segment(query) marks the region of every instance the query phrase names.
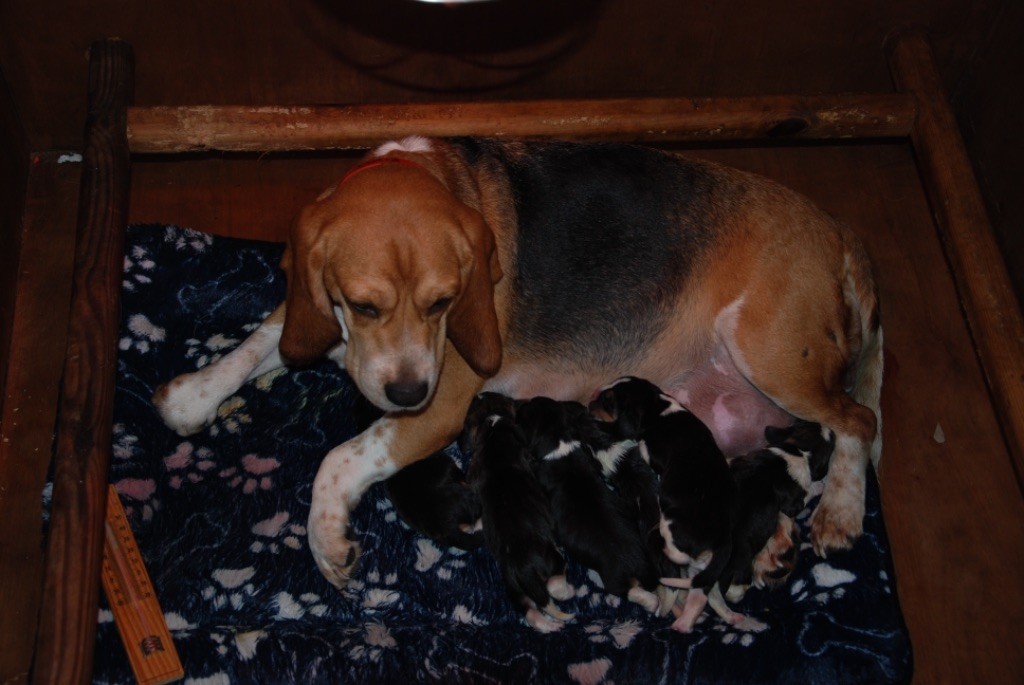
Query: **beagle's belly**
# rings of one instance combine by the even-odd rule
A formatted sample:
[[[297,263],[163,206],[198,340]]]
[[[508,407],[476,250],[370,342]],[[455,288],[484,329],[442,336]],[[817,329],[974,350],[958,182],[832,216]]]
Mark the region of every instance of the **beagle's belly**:
[[[635,375],[647,378],[661,387],[708,425],[722,451],[730,458],[765,446],[764,432],[765,426],[789,426],[794,419],[744,378],[723,348],[719,347],[705,360],[688,369],[679,369],[660,378],[642,368],[630,368],[605,372],[564,371],[550,365],[509,358],[499,374],[486,383],[485,389],[500,392],[521,399],[546,396],[559,400],[572,400],[587,403],[597,389],[622,375]]]
[[[663,389],[691,411],[710,428],[720,448],[727,457],[737,456],[765,446],[764,430],[766,426],[789,426],[795,419],[762,393],[743,377],[723,349],[711,359],[663,385]]]

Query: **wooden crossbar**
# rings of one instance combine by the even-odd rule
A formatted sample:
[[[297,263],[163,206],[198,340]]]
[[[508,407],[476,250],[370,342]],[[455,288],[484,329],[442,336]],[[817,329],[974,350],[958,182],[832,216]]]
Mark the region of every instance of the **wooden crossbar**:
[[[856,95],[681,98],[606,99],[297,107],[195,106],[189,107],[131,107],[128,112],[128,141],[132,153],[174,153],[215,150],[261,152],[368,148],[382,141],[412,135],[437,136],[486,136],[521,139],[625,140],[644,143],[709,142],[767,139],[820,140],[906,137],[910,134],[917,110],[914,98],[902,94]]]

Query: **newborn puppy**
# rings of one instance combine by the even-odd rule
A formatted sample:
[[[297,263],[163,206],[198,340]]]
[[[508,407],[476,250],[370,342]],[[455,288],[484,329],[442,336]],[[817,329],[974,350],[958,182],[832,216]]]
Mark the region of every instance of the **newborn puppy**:
[[[799,547],[799,531],[793,519],[802,511],[811,495],[811,482],[824,478],[835,443],[835,433],[813,422],[798,420],[791,426],[782,428],[769,426],[764,431],[769,446],[733,460],[730,466],[740,492],[740,513],[734,545],[734,562],[730,570],[732,587],[726,595],[732,600],[741,597],[751,583],[757,587],[774,586],[785,582],[794,568]]]
[[[412,528],[423,535],[446,546],[470,550],[483,545],[483,536],[480,528],[481,506],[477,493],[467,485],[460,469],[451,458],[442,452],[437,452],[422,460],[408,465],[385,481],[385,488],[400,517]]]
[[[679,568],[663,553],[664,542],[660,530],[661,511],[658,499],[660,483],[657,475],[643,457],[638,443],[634,440],[612,440],[603,424],[594,423],[601,428],[589,441],[595,456],[602,469],[602,475],[626,508],[645,547],[649,563],[653,566],[659,577],[678,575]],[[664,615],[673,607],[678,594],[677,590],[660,585],[656,591],[659,598],[659,615]]]
[[[614,439],[637,439],[641,453],[660,477],[659,502],[661,511],[659,527],[664,543],[664,553],[676,564],[699,568],[709,551],[711,556],[702,570],[675,586],[691,588],[681,612],[671,627],[681,632],[690,632],[713,592],[712,608],[728,622],[736,625],[747,618],[726,610],[717,582],[727,565],[732,552],[732,535],[735,523],[737,492],[729,467],[710,430],[702,421],[649,381],[634,377],[623,377],[599,390],[588,407],[595,417],[609,424]]]
[[[782,428],[771,426],[765,427],[765,436],[769,447],[778,454],[780,450],[790,455],[801,455],[807,459],[811,481],[816,482],[823,480],[826,476],[830,460],[836,444],[835,433],[817,423],[798,419],[792,426]]]
[[[628,509],[603,480],[600,466],[588,442],[589,434],[598,432],[585,406],[575,402],[559,402],[546,397],[537,397],[522,404],[517,411],[516,421],[526,437],[534,471],[551,504],[557,539],[570,557],[597,572],[606,591],[617,596],[625,597],[652,612],[656,612],[660,604],[654,591],[658,586],[658,574],[650,562],[645,547]]]
[[[574,618],[556,608],[552,597],[567,599],[575,593],[565,580],[565,561],[556,547],[554,523],[549,503],[531,468],[525,438],[514,422],[515,405],[512,400],[493,393],[481,393],[470,405],[461,444],[473,454],[469,470],[469,482],[479,496],[482,509],[483,534],[486,547],[497,560],[509,596],[514,606],[522,612],[527,623],[540,632],[558,631],[564,622]]]

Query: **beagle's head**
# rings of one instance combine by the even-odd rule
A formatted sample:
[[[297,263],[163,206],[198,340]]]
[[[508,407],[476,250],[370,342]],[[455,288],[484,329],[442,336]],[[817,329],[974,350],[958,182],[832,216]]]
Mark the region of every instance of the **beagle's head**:
[[[381,147],[333,188],[303,210],[291,230],[282,265],[288,277],[285,323],[280,344],[281,357],[290,364],[308,364],[339,345],[343,346],[345,367],[362,393],[384,411],[416,411],[428,404],[437,387],[447,339],[475,372],[484,377],[496,374],[501,362],[501,343],[493,297],[493,285],[502,277],[492,233],[477,211],[461,201],[447,187],[425,140],[420,143],[428,148],[413,155],[401,147],[384,157]]]

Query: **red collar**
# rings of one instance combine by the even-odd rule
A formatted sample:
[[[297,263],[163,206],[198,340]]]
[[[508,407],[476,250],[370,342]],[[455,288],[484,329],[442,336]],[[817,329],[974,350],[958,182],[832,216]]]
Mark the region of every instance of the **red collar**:
[[[337,185],[341,186],[353,176],[360,172],[373,167],[391,164],[396,164],[423,169],[422,165],[407,159],[399,157],[379,157],[364,162],[350,169],[342,178]]]

